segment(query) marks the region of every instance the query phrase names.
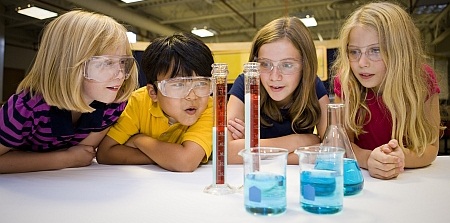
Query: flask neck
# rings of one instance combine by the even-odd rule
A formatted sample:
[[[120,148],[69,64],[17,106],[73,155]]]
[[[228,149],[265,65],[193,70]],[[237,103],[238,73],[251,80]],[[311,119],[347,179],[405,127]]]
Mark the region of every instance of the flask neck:
[[[342,126],[343,122],[343,106],[337,104],[335,105],[330,105],[328,106],[328,110],[327,125],[330,126]]]

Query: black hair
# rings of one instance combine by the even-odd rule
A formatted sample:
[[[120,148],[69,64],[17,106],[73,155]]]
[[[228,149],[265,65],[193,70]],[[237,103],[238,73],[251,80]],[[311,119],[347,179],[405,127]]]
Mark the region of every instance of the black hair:
[[[147,84],[152,84],[156,88],[155,84],[158,76],[166,76],[170,71],[170,78],[177,77],[186,77],[193,76],[194,72],[198,76],[211,77],[211,66],[214,62],[212,54],[209,48],[200,40],[191,34],[185,33],[179,33],[171,36],[157,38],[151,42],[144,52],[141,61],[143,73],[146,75],[147,80]]]

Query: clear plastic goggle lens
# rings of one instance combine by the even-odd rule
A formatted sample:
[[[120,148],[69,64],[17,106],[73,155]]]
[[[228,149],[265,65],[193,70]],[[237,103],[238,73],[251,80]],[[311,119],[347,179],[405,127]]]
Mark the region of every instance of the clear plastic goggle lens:
[[[374,47],[366,50],[364,53],[367,58],[372,61],[378,61],[382,60],[380,49],[378,47]],[[348,56],[349,60],[355,62],[355,61],[359,61],[363,53],[362,52],[360,49],[355,49],[349,48],[347,51]]]
[[[277,63],[276,67],[282,74],[286,75],[290,75],[295,74],[299,72],[300,65],[298,61],[296,60],[288,59],[284,59],[286,60],[281,60]],[[274,68],[274,64],[272,63],[277,61],[272,61],[268,59],[256,59],[258,60],[256,61],[260,63],[260,72],[263,73],[270,73]]]
[[[212,84],[211,78],[207,77],[180,77],[178,78],[173,78],[156,82],[157,87],[162,94],[167,97],[174,98],[183,98],[187,97],[192,90],[195,94],[195,95],[199,97],[203,97],[210,96],[212,92]]]
[[[85,62],[84,77],[89,80],[93,80],[99,82],[105,82],[110,81],[114,79],[128,79],[130,75],[131,70],[135,64],[135,59],[131,56],[118,56],[108,55],[106,56],[94,56]]]

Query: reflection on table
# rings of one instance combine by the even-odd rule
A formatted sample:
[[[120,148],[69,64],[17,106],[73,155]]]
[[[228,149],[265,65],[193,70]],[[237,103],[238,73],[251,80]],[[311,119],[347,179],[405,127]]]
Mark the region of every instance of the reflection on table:
[[[270,217],[254,216],[244,210],[243,194],[239,193],[229,195],[219,196],[204,193],[203,189],[212,183],[212,165],[204,165],[192,173],[179,173],[169,172],[153,165],[135,166],[111,166],[95,164],[88,167],[42,172],[0,175],[0,222],[44,222],[48,223],[57,222],[106,222],[110,223],[117,222],[248,222],[409,222],[450,222],[449,208],[450,200],[450,156],[440,157],[430,166],[423,169],[407,170],[396,179],[385,181],[372,178],[364,170],[365,188],[360,194],[344,198],[344,209],[340,213],[332,215],[316,215],[305,212],[299,207],[299,182],[298,165],[289,165],[287,169],[287,186],[288,208],[285,214]],[[227,182],[234,186],[243,185],[242,165],[229,165],[227,175]]]

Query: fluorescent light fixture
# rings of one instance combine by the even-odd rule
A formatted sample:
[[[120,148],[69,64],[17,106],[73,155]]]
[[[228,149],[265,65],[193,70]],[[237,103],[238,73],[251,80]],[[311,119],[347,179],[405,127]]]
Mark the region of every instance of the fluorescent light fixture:
[[[121,0],[122,2],[127,3],[131,3],[143,1],[141,0]]]
[[[317,22],[314,17],[308,15],[304,18],[300,18],[301,22],[302,21],[306,27],[312,27],[317,26]]]
[[[127,32],[126,35],[127,33],[128,41],[131,43],[136,43],[136,34],[132,32]]]
[[[215,35],[217,33],[213,30],[205,28],[207,27],[199,29],[198,29],[194,27],[191,31],[191,33],[192,33],[200,37],[210,37]]]
[[[428,14],[439,13],[443,11],[447,6],[448,4],[446,3],[444,4],[426,5],[417,6],[414,10],[414,13],[417,14],[421,15],[422,14]]]
[[[58,14],[54,12],[44,9],[35,6],[29,5],[25,8],[17,8],[17,12],[24,15],[39,19],[41,20],[57,16]]]
[[[323,42],[323,38],[321,34],[319,33],[317,33],[317,37],[318,36],[320,42]]]

